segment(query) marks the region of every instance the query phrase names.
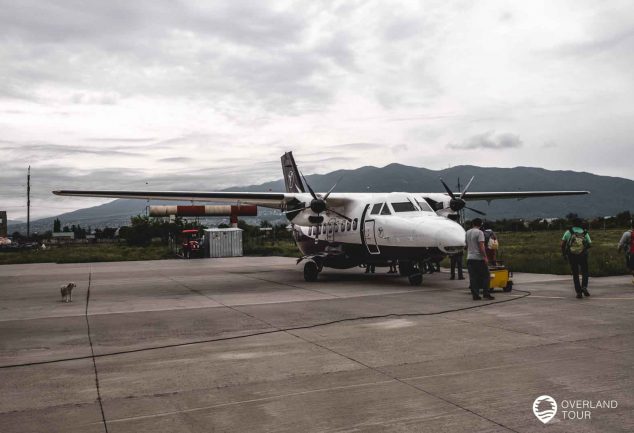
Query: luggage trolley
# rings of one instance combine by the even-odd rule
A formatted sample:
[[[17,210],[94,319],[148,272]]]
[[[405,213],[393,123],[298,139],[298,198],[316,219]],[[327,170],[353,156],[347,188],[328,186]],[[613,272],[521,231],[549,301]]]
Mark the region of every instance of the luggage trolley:
[[[505,292],[511,292],[513,285],[512,277],[513,279],[513,273],[502,263],[499,260],[497,266],[489,266],[490,278],[490,291],[494,291],[497,287],[501,289]]]

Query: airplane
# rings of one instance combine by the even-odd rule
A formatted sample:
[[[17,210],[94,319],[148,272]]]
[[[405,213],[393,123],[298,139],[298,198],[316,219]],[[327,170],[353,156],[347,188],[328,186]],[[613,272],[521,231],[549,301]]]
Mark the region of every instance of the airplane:
[[[468,200],[517,199],[590,194],[586,191],[468,192],[472,179],[459,194],[455,193],[440,179],[446,193],[412,192],[368,193],[345,193],[333,192],[337,183],[326,193],[315,192],[297,167],[292,152],[286,152],[281,158],[286,192],[257,192],[109,191],[57,190],[52,193],[62,196],[72,196],[212,202],[229,202],[241,205],[254,205],[282,210],[290,222],[294,239],[302,255],[296,263],[304,262],[304,279],[309,282],[316,281],[323,268],[345,269],[365,265],[385,266],[398,263],[400,275],[407,277],[411,285],[421,285],[423,277],[423,267],[426,262],[463,251],[465,244],[465,229],[455,221],[459,212],[466,208],[478,213],[483,213],[466,205]]]

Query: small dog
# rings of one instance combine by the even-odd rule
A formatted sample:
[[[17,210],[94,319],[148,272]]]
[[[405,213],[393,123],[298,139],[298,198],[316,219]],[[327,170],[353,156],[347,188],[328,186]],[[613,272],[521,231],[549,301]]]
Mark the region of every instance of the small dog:
[[[69,303],[67,302],[72,302],[72,291],[76,286],[75,282],[71,282],[66,285],[61,287],[61,290],[62,302]]]

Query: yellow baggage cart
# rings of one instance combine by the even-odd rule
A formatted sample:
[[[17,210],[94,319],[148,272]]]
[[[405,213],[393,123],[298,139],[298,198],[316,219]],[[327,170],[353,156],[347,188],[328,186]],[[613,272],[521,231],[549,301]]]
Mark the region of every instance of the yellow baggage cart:
[[[502,264],[497,263],[498,265],[489,267],[490,277],[490,291],[493,291],[497,288],[501,289],[505,292],[509,292],[512,290],[513,284],[512,278],[513,274],[507,267]]]

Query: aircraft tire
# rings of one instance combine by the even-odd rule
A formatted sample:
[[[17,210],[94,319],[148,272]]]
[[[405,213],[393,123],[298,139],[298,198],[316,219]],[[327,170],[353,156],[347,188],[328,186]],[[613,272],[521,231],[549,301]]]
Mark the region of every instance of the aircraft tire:
[[[418,272],[409,275],[408,278],[410,285],[415,286],[421,285],[423,280],[423,276],[422,273]]]
[[[319,270],[318,265],[313,261],[307,261],[304,266],[304,277],[305,281],[310,282],[312,282],[317,281]]]
[[[411,262],[403,261],[399,261],[398,267],[400,276],[409,276],[414,270]]]

